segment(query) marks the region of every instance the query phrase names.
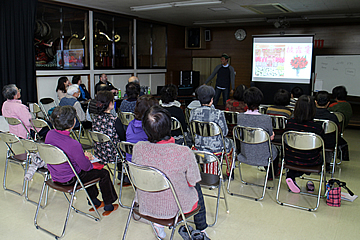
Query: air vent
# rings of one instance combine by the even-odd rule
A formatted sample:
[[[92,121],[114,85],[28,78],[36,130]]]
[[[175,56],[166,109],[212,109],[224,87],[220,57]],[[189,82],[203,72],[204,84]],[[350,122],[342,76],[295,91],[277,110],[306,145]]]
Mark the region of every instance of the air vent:
[[[257,13],[262,14],[277,14],[288,13],[293,12],[279,3],[273,3],[271,4],[263,4],[251,5],[241,6],[243,7]]]

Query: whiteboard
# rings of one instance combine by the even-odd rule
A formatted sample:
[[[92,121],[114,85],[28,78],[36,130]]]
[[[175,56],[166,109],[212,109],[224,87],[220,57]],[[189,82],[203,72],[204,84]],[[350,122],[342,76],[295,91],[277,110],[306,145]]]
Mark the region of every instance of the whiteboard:
[[[348,95],[355,96],[360,96],[360,55],[329,55],[327,56],[316,56],[315,67],[315,76],[314,91],[327,90],[330,94],[333,88],[337,86],[342,85],[346,87]]]

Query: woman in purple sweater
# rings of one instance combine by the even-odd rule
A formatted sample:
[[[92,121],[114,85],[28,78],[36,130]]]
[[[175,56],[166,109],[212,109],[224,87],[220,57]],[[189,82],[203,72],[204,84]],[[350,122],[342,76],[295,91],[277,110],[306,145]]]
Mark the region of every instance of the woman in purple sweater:
[[[76,110],[71,106],[64,106],[60,107],[56,107],[51,115],[55,129],[49,131],[44,142],[60,148],[65,153],[74,167],[78,175],[84,183],[97,178],[101,178],[99,184],[102,195],[103,201],[98,200],[98,190],[96,185],[86,188],[87,191],[90,197],[97,209],[103,207],[104,207],[105,212],[101,215],[106,216],[118,208],[118,204],[112,204],[118,198],[113,185],[110,179],[109,172],[104,169],[99,170],[94,169],[89,159],[93,159],[92,153],[86,152],[84,154],[81,144],[77,141],[71,138],[69,135],[75,124]],[[59,165],[47,165],[53,181],[61,184],[67,186],[75,184],[77,179],[69,164],[67,162]],[[95,211],[92,208],[88,211]]]

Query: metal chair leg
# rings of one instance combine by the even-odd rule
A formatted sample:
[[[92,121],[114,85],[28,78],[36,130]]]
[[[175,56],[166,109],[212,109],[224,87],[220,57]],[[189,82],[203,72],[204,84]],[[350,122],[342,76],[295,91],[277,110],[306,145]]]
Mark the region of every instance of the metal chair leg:
[[[125,240],[127,232],[130,222],[133,211],[134,205],[135,205],[135,201],[133,201],[131,206],[130,209],[129,214],[127,220],[127,221],[123,235],[123,236],[122,240]]]
[[[21,196],[24,195],[26,187],[26,181],[24,178],[23,181],[22,191],[18,192],[12,189],[7,188],[6,185],[7,173],[8,167],[11,162],[7,157],[5,164],[4,175],[3,182],[3,186],[4,190],[9,191],[16,194]],[[24,172],[24,177],[26,172],[27,167],[27,163],[26,163],[24,168],[23,164],[22,164],[15,162],[12,163],[19,165],[23,168]]]
[[[122,197],[123,182],[124,176],[124,164],[122,164],[122,168],[121,177],[120,184],[119,195],[118,199],[119,205],[123,208],[131,209],[129,208],[132,208],[123,204],[121,199]]]

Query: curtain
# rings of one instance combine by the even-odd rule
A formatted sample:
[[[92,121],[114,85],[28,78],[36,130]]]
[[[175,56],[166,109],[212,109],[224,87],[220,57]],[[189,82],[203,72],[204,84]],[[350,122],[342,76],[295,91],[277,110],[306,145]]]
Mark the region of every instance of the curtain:
[[[24,104],[28,102],[37,102],[36,76],[35,65],[34,34],[35,19],[36,15],[37,0],[1,0],[0,3],[0,85],[1,89],[8,84],[16,84],[21,90],[21,99]],[[1,94],[0,100],[2,104],[5,100]]]

